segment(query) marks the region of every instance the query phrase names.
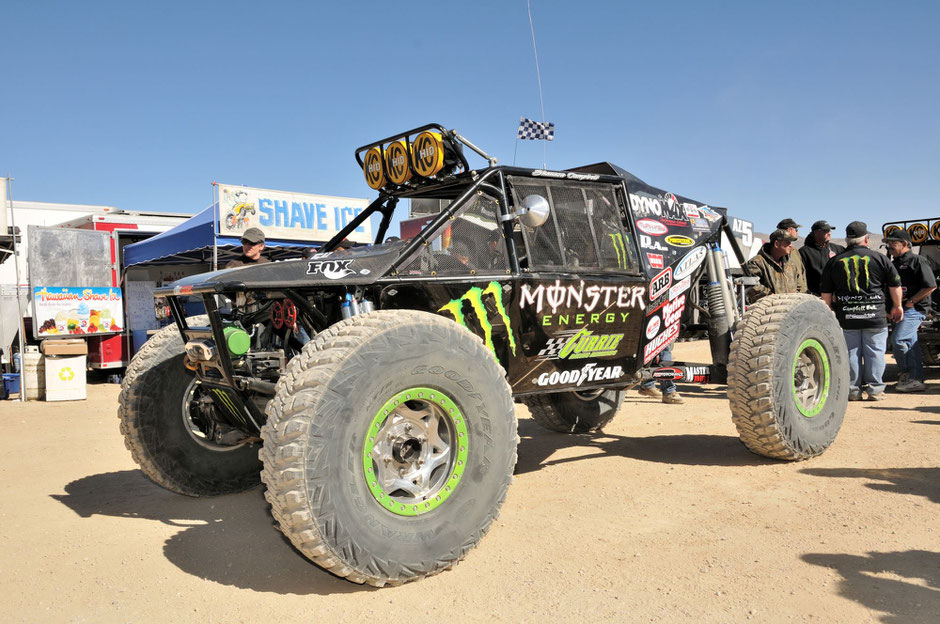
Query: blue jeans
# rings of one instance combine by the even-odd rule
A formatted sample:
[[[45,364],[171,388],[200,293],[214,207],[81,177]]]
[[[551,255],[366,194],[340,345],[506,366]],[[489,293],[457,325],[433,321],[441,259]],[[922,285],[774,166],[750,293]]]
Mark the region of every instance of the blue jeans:
[[[893,353],[900,372],[909,374],[910,379],[923,381],[923,369],[920,345],[918,339],[918,328],[926,316],[914,308],[904,309],[904,315],[902,321],[896,324],[890,336]]]
[[[888,333],[887,327],[876,329],[859,329],[855,330],[843,329],[849,357],[850,391],[851,396],[859,396],[862,390],[871,395],[876,395],[884,392],[885,386],[882,380],[885,367],[885,356]]]
[[[676,383],[672,380],[660,380],[660,389],[663,394],[669,394],[677,392]],[[661,365],[665,362],[672,363],[671,345],[662,350],[658,358],[659,365]],[[649,380],[641,383],[641,388],[650,389],[655,387],[656,381],[654,380]]]

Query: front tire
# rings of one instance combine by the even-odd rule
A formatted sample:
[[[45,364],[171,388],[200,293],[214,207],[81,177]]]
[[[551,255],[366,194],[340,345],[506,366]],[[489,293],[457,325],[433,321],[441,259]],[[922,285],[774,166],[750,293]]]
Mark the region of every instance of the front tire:
[[[200,435],[197,427],[187,412],[194,392],[198,392],[193,372],[185,368],[182,338],[175,324],[163,329],[147,341],[134,357],[128,367],[121,387],[118,415],[126,446],[143,472],[157,484],[171,491],[190,496],[208,496],[239,492],[255,486],[260,482],[260,464],[257,445],[228,446],[217,444]],[[191,325],[208,325],[208,316],[186,319]]]
[[[522,400],[528,408],[533,419],[544,428],[561,433],[587,433],[599,430],[613,420],[623,400],[623,391],[612,389],[593,390],[556,393],[526,397]]]
[[[516,458],[517,433],[513,402],[504,372],[479,338],[448,320],[428,313],[395,310],[373,312],[342,321],[316,336],[289,365],[267,410],[267,423],[263,428],[263,477],[272,511],[282,531],[302,554],[331,573],[354,582],[380,586],[418,579],[453,567],[486,533],[506,496]]]
[[[745,446],[754,453],[773,458],[789,460],[803,460],[820,454],[834,441],[843,420],[849,394],[848,355],[842,331],[834,315],[822,301],[810,295],[791,294],[767,296],[749,307],[735,335],[731,348],[728,370],[728,389],[733,421]]]

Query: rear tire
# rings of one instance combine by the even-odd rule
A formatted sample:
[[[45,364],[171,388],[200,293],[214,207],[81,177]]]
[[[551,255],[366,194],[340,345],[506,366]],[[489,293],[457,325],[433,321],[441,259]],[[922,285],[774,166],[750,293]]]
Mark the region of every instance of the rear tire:
[[[260,464],[257,445],[223,446],[198,437],[187,424],[183,408],[185,397],[194,387],[194,373],[185,368],[182,338],[175,324],[163,329],[147,341],[134,357],[127,368],[120,392],[118,415],[126,446],[143,472],[157,484],[171,491],[190,496],[208,496],[239,492],[255,486],[260,482]],[[198,326],[209,324],[207,316],[186,319],[189,323]]]
[[[848,356],[843,335],[834,315],[822,301],[810,295],[770,295],[750,306],[735,335],[731,348],[728,372],[728,389],[733,421],[745,446],[754,453],[773,458],[789,460],[803,460],[820,454],[834,441],[843,420],[849,393]]]
[[[479,338],[445,318],[422,312],[395,310],[356,315],[318,334],[289,364],[267,409],[267,422],[262,431],[265,493],[281,530],[301,553],[319,566],[350,581],[378,586],[408,582],[452,568],[479,542],[497,516],[511,482],[518,439],[511,392],[503,370]]]
[[[614,418],[623,400],[623,391],[614,389],[601,389],[576,392],[566,392],[524,397],[523,402],[528,407],[533,420],[546,429],[563,433],[589,433],[601,429]]]

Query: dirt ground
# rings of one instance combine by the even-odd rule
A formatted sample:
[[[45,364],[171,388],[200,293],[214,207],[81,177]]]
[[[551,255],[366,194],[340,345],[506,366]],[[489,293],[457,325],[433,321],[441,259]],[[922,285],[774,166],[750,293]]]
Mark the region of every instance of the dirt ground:
[[[169,493],[144,478],[125,449],[116,418],[117,385],[90,385],[87,401],[63,403],[0,402],[0,435],[7,443],[0,459],[0,588],[0,620],[15,622],[159,622],[448,621],[803,622],[940,622],[940,467],[940,371],[934,370],[925,395],[892,395],[884,402],[851,403],[837,442],[823,456],[803,463],[781,463],[751,455],[737,440],[723,387],[680,386],[687,405],[669,406],[630,393],[614,423],[597,435],[562,435],[541,430],[519,406],[521,441],[515,479],[499,518],[477,549],[452,571],[397,588],[372,589],[337,579],[304,560],[275,530],[260,488],[239,495],[197,499]],[[678,344],[676,358],[703,361],[707,344]]]

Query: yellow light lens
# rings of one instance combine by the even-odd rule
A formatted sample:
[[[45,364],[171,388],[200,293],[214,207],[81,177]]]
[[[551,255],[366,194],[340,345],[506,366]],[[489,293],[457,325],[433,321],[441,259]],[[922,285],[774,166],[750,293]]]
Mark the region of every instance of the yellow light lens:
[[[411,178],[412,174],[410,166],[407,148],[404,141],[397,141],[390,144],[386,150],[386,164],[389,178],[396,184],[402,184],[406,182]]]
[[[923,223],[916,223],[908,227],[908,231],[914,244],[919,244],[924,242],[928,236],[928,228]]]
[[[372,189],[377,190],[384,186],[386,181],[381,150],[378,146],[369,149],[366,154],[363,160],[363,170],[367,183]]]
[[[443,167],[444,161],[444,149],[443,140],[440,134],[435,132],[426,131],[419,134],[413,142],[413,160],[415,172],[424,177],[431,177],[438,173]]]

